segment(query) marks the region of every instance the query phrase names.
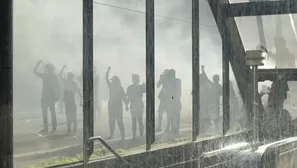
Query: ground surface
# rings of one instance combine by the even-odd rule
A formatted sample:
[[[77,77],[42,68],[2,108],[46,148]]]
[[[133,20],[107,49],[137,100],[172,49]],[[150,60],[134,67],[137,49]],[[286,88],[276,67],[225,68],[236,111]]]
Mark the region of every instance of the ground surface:
[[[57,116],[58,122],[58,131],[54,134],[41,136],[37,134],[42,128],[42,119],[38,109],[37,109],[31,112],[17,113],[14,114],[14,159],[16,168],[21,168],[25,167],[30,164],[39,162],[44,160],[48,160],[54,157],[61,156],[67,156],[71,157],[76,153],[82,152],[82,113],[78,113],[78,136],[76,137],[66,135],[66,121],[65,114],[59,112]],[[103,137],[107,137],[109,133],[108,118],[107,112],[103,112],[100,117],[100,119],[95,126],[95,134]],[[126,131],[126,139],[130,140],[132,136],[131,123],[131,117],[129,112],[124,112],[124,123]],[[191,129],[191,119],[187,114],[183,114],[182,117],[181,128]],[[114,139],[118,139],[120,137],[117,125]],[[164,115],[165,121],[163,124],[163,128],[165,128],[166,121],[166,117]],[[143,144],[145,144],[145,140],[143,138]],[[189,136],[191,136],[191,132],[189,132]]]

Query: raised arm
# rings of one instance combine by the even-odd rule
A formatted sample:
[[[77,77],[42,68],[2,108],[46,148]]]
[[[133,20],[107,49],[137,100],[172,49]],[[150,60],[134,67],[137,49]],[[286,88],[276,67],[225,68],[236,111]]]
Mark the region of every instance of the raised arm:
[[[106,71],[105,78],[106,82],[108,86],[109,88],[111,84],[111,83],[109,79],[109,75],[111,67],[108,67],[108,70]]]
[[[43,73],[38,72],[38,68],[42,62],[43,61],[39,60],[36,65],[34,69],[33,68],[33,73],[37,76],[41,78],[43,77]]]
[[[67,81],[63,78],[63,74],[65,67],[66,69],[66,65],[64,65],[61,70],[59,74],[60,80],[61,78],[63,82]]]
[[[61,70],[59,74],[59,76],[64,82],[65,80],[62,75],[63,75],[64,70],[66,67],[66,65],[64,65]]]
[[[202,74],[205,74],[206,76],[205,70],[205,66],[203,65],[201,66]]]
[[[158,82],[157,83],[157,88],[159,88],[162,84],[162,80],[163,82],[162,77],[163,79],[163,74],[161,74]]]

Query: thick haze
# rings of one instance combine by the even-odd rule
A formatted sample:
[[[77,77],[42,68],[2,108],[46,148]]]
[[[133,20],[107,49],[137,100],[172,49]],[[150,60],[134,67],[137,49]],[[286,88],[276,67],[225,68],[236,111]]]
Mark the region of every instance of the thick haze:
[[[72,71],[79,75],[82,68],[82,4],[80,0],[16,0],[14,6],[14,59],[15,109],[23,108],[26,102],[29,107],[35,107],[39,108],[41,91],[41,80],[34,76],[32,71],[37,61],[41,59],[46,63],[51,61],[56,67],[57,73],[64,64],[68,65],[66,71]],[[145,14],[111,7],[98,4],[94,4],[94,62],[100,74],[104,92],[105,84],[102,78],[108,66],[112,66],[111,75],[118,75],[122,82],[125,89],[131,82],[131,74],[136,73],[140,74],[142,81],[145,81]],[[158,15],[185,20],[181,21],[172,20],[156,16],[156,78],[159,78],[159,74],[166,68],[172,68],[176,69],[178,77],[182,79],[183,98],[183,102],[187,103],[191,103],[191,27],[191,0],[158,0],[156,3],[155,13]],[[206,2],[202,1],[200,6],[201,12],[201,24],[200,28],[201,50],[201,64],[206,65],[206,69],[209,77],[216,73],[221,74],[221,44],[220,37],[218,32],[209,7]],[[144,5],[144,0],[111,0],[97,1],[98,2],[145,12]],[[105,99],[107,93],[102,93]],[[41,65],[40,71],[43,70]]]

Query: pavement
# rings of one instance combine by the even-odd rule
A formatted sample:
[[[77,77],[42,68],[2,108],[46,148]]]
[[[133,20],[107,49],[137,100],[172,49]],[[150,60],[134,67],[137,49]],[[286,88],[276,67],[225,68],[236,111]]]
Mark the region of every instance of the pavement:
[[[35,115],[39,113],[34,113],[34,115],[27,116],[29,115],[22,114],[23,116],[14,117],[14,162],[16,168],[24,168],[30,164],[41,162],[39,161],[49,160],[54,157],[64,156],[65,157],[70,157],[74,156],[78,153],[82,152],[82,134],[83,130],[82,126],[82,113],[78,113],[78,135],[74,137],[66,134],[66,119],[65,114],[59,114],[59,112],[57,116],[58,122],[58,129],[56,133],[42,136],[38,134],[42,127],[42,122],[41,115]],[[145,144],[145,138],[140,140],[136,143],[128,140],[132,138],[132,128],[131,117],[129,112],[124,112],[124,123],[126,131],[126,137],[127,141],[124,143],[118,143],[120,135],[116,126],[115,138],[107,143],[111,144],[115,148],[127,148],[143,145]],[[95,126],[95,136],[107,137],[109,133],[108,118],[108,114],[103,112],[100,116],[100,119]],[[185,131],[182,131],[184,136],[185,132],[189,136],[191,136],[191,119],[186,115],[182,115],[181,124],[181,128]],[[156,134],[156,141],[163,141],[169,138],[160,133]],[[165,128],[166,120],[163,123],[163,128]]]

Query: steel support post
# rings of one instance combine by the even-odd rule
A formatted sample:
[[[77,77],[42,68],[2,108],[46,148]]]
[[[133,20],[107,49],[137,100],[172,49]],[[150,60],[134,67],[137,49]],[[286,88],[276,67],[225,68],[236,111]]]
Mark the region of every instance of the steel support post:
[[[192,90],[193,88],[192,97],[192,139],[194,142],[199,134],[200,122],[199,123],[200,118],[199,115],[200,101],[200,94],[199,90],[200,88],[199,77],[200,71],[199,73],[200,68],[199,57],[199,29],[199,0],[192,0]]]
[[[258,145],[257,145],[259,141],[259,116],[258,103],[257,99],[258,93],[258,74],[257,72],[258,66],[252,66],[253,76],[253,119],[253,130],[254,150],[258,149]]]
[[[13,168],[13,0],[1,0],[0,5],[0,25],[1,29],[0,36],[0,81],[0,167],[7,168]]]
[[[154,30],[155,32],[154,15],[154,0],[146,0],[146,54],[146,150],[150,149],[155,140],[155,43],[155,35]]]
[[[83,138],[84,148],[87,148],[86,144],[89,138],[94,136],[93,112],[93,0],[83,0]],[[93,152],[93,142],[90,142],[89,149],[86,151],[90,151],[88,153],[84,153],[84,160],[87,159],[87,161],[89,157]]]

